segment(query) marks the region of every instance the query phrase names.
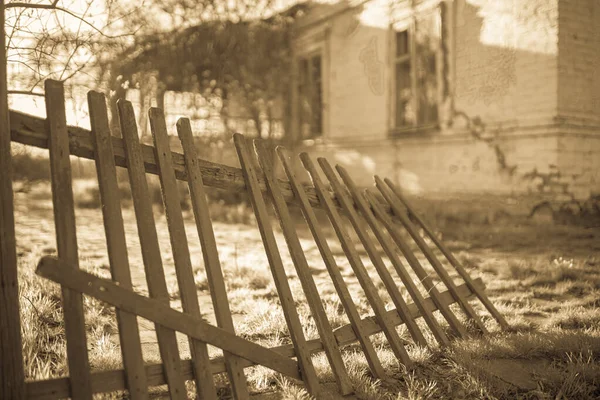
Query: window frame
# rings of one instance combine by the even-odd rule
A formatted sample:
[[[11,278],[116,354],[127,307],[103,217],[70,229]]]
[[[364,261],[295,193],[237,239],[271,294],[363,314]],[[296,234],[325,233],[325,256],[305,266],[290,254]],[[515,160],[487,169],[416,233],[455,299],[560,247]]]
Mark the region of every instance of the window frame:
[[[443,66],[444,58],[444,47],[442,42],[444,38],[444,23],[444,13],[439,4],[436,8],[420,9],[411,9],[410,14],[401,21],[396,21],[396,23],[403,23],[404,27],[400,29],[395,28],[394,23],[390,24],[390,43],[391,79],[390,136],[401,136],[418,134],[422,137],[438,133],[441,129],[442,120],[442,105],[444,101],[442,89],[444,82],[444,70]],[[417,72],[416,26],[419,14],[434,12],[440,23],[439,41],[435,49],[436,72],[435,72],[437,88],[436,93],[437,121],[423,124],[418,121],[415,125],[402,126],[397,124],[397,103],[398,99],[397,84],[397,66],[401,63],[410,62],[410,75],[412,97],[411,101],[417,120],[419,116],[419,88]],[[408,53],[400,56],[397,55],[397,34],[404,31],[408,33]]]
[[[295,107],[297,116],[296,129],[300,140],[313,140],[325,136],[325,97],[325,76],[324,72],[325,64],[325,60],[323,48],[318,47],[309,51],[303,52],[297,55],[295,61],[295,67],[298,72],[296,85],[297,99]],[[312,122],[309,136],[303,136],[303,130],[302,93],[301,89],[303,84],[302,80],[301,63],[305,60],[308,64],[309,86],[314,84],[313,78],[313,69],[312,60],[317,57],[320,58],[320,74],[319,78],[320,98],[320,132],[312,131]]]

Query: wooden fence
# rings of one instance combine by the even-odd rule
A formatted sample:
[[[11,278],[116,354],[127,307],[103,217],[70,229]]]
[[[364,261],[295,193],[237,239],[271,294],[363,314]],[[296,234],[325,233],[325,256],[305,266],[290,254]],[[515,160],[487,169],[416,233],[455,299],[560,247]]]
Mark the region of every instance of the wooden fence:
[[[321,386],[310,356],[324,350],[340,393],[345,396],[354,390],[342,358],[343,347],[358,341],[374,378],[383,378],[387,375],[369,337],[382,331],[394,355],[405,365],[413,363],[396,328],[404,323],[415,344],[428,346],[426,328],[440,345],[448,344],[451,336],[466,337],[465,319],[483,333],[488,329],[469,301],[477,298],[503,328],[508,324],[485,295],[481,280],[473,280],[413,209],[393,182],[376,176],[374,189],[359,190],[343,166],[332,167],[325,159],[318,159],[318,167],[307,154],[300,154],[301,163],[311,177],[313,186],[308,188],[297,179],[290,154],[281,147],[275,152],[288,180],[275,178],[275,157],[256,139],[252,152],[247,139],[237,133],[233,138],[242,169],[219,165],[198,159],[188,119],[180,119],[176,126],[184,154],[171,152],[163,111],[154,108],[149,111],[154,146],[140,144],[132,105],[124,100],[117,105],[123,139],[111,135],[104,95],[91,91],[88,96],[92,132],[66,125],[63,85],[50,79],[45,85],[47,120],[11,112],[11,140],[49,150],[58,257],[41,258],[36,273],[61,285],[70,376],[40,381],[4,381],[3,392],[33,399],[77,398],[90,400],[94,393],[127,390],[132,399],[146,399],[149,387],[167,384],[171,399],[187,398],[185,381],[194,380],[199,399],[217,399],[213,374],[226,374],[235,399],[249,399],[244,368],[259,364],[303,383],[310,394],[318,396]],[[236,335],[205,192],[205,185],[249,194],[292,343],[274,348],[263,347]],[[69,154],[95,160],[112,280],[102,279],[79,269]],[[92,372],[89,365],[81,294],[92,296],[115,307],[124,369]],[[319,250],[350,323],[333,331],[297,234],[289,206],[299,207]],[[201,320],[176,179],[187,181],[217,323],[216,327]],[[127,167],[149,293],[147,298],[133,292],[117,183],[116,167]],[[159,175],[183,312],[171,309],[146,178],[147,173]],[[272,205],[320,337],[310,341],[305,337],[274,232],[269,209]],[[314,210],[324,210],[374,314],[361,319]],[[144,363],[136,315],[155,323],[162,364]],[[350,234],[357,236],[396,307],[387,311]],[[174,333],[181,332],[189,338],[191,359],[181,359]],[[22,368],[20,342],[12,350],[14,368]],[[223,357],[210,359],[207,344],[223,349]],[[447,270],[448,264],[464,282],[456,284]],[[400,292],[404,286],[412,302],[408,304]],[[2,326],[2,339],[9,338],[10,329]],[[388,268],[388,262],[402,283],[401,287]],[[441,281],[448,291],[439,292],[436,281]],[[438,309],[446,327],[432,314]],[[18,297],[5,299],[18,308]],[[426,329],[415,323],[418,317],[425,321]],[[456,303],[465,318],[449,305]],[[431,269],[421,264],[423,258],[427,259]]]

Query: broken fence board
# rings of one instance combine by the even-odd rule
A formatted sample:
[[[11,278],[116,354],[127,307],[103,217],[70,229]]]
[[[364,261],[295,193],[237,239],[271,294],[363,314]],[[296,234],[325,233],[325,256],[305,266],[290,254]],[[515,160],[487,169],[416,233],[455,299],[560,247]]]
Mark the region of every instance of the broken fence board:
[[[394,326],[386,313],[385,306],[358,253],[347,232],[341,217],[329,198],[325,196],[326,192],[325,186],[320,177],[315,166],[307,153],[301,153],[300,158],[305,168],[309,174],[317,191],[322,200],[329,218],[335,230],[344,252],[373,310],[378,321],[382,327],[391,349],[399,360],[410,362],[407,352]]]
[[[449,340],[432,313],[429,313],[424,307],[424,299],[418,288],[397,255],[394,247],[385,235],[375,219],[369,205],[352,180],[345,169],[338,165],[337,170],[350,193],[371,230],[381,245],[413,301],[421,309],[423,318],[437,340],[441,345],[449,345]],[[384,281],[389,292],[391,286],[398,289],[390,275],[385,274],[386,278]],[[380,256],[374,255],[377,259],[376,267],[389,274],[389,273]],[[453,328],[452,321],[449,322]],[[368,254],[373,257],[371,253]]]
[[[88,95],[88,101],[91,126],[95,144],[95,162],[102,208],[105,236],[112,279],[124,288],[131,289],[132,284],[120,198],[113,152],[111,144],[111,136],[105,96],[101,93],[90,91]],[[127,313],[116,309],[119,336],[124,368],[127,373],[127,385],[129,394],[133,400],[148,398],[148,394],[141,343],[137,318],[134,314]]]
[[[184,313],[200,318],[201,313],[187,239],[176,179],[173,171],[167,129],[163,111],[157,108],[151,108],[148,113],[158,167],[161,190],[169,234],[176,275],[182,306]],[[217,399],[216,389],[210,368],[210,361],[207,344],[190,337],[189,342],[190,353],[194,366],[197,394],[200,400]]]
[[[50,400],[69,397],[71,393],[69,380],[68,376],[40,381],[31,381],[26,383],[26,398],[33,400]],[[103,393],[126,389],[125,374],[123,370],[92,372],[92,387],[93,393]],[[166,381],[162,364],[147,364],[145,368],[149,386],[165,385]],[[354,342],[356,338],[352,325],[349,324],[338,328],[334,332],[336,339],[341,346]],[[376,317],[366,317],[362,322],[366,335],[372,335],[383,331]],[[286,357],[295,357],[294,345],[283,345],[270,349]],[[193,379],[191,360],[182,360],[181,370],[185,379]],[[222,373],[226,371],[225,365],[222,359],[216,357],[211,363],[213,374]],[[323,350],[322,343],[317,339],[307,341],[307,345],[311,353],[316,353]],[[390,310],[385,313],[396,327],[404,323],[394,310]],[[458,286],[459,294],[468,300],[475,297],[467,285]],[[454,300],[451,294],[446,291],[441,293],[441,300],[448,304],[452,304]],[[421,315],[415,304],[408,304],[409,309],[413,318],[417,318]],[[436,310],[435,303],[428,297],[425,304],[431,312]],[[473,281],[478,290],[484,290],[482,279],[478,278]],[[248,367],[256,364],[242,358],[243,367]]]
[[[400,209],[392,192],[378,176],[375,176],[376,186],[386,201],[392,208],[404,227],[428,260],[436,273],[451,293],[455,294],[455,298],[469,319],[473,320],[482,332],[487,332],[487,329],[473,308],[468,302],[456,295],[456,286],[452,279],[437,258],[418,233],[408,218]],[[398,226],[393,224],[389,216],[382,211],[379,203],[373,198],[372,206],[377,209],[378,217],[383,221],[391,235],[407,259],[412,258],[414,259],[414,255],[408,246],[400,236],[398,230]],[[438,291],[430,277],[417,260],[415,260],[416,265],[413,267],[425,286],[431,287],[430,291],[433,299],[437,299]]]
[[[383,262],[373,242],[364,228],[364,225],[359,216],[352,207],[352,202],[346,188],[342,184],[338,179],[333,169],[326,159],[320,157],[318,161],[324,173],[331,184],[335,194],[342,203],[348,215],[348,218],[367,253],[378,274],[382,280],[395,306],[397,311],[405,321],[407,327],[416,344],[423,346],[427,346],[428,344],[416,322],[410,318],[407,309],[407,305],[386,266]]]
[[[410,214],[414,218],[434,244],[435,244],[466,283],[477,296],[490,313],[497,321],[501,327],[505,329],[509,327],[509,325],[506,320],[489,299],[483,291],[478,290],[473,284],[473,280],[468,273],[462,266],[450,251],[446,247],[441,240],[439,240],[432,230],[419,215],[415,212],[413,208],[401,192],[392,181],[386,178],[385,182],[396,196],[404,205]]]
[[[316,396],[320,390],[320,385],[306,342],[302,326],[294,301],[273,231],[265,202],[262,196],[262,192],[258,185],[257,174],[247,147],[246,140],[242,134],[234,134],[234,141],[246,182],[261,236],[265,249],[280,302],[283,309],[290,336],[294,345],[302,373],[302,377],[310,394]]]
[[[283,374],[294,379],[300,379],[297,362],[272,350],[249,341],[205,322],[201,317],[195,316],[172,309],[167,305],[159,301],[137,294],[131,290],[123,288],[111,281],[80,270],[65,273],[65,269],[70,267],[56,257],[45,256],[40,261],[36,269],[36,274],[77,291],[89,295],[123,310],[130,312],[176,331],[181,332],[202,342],[207,343]]]
[[[364,331],[360,316],[347,286],[337,264],[318,221],[314,211],[308,200],[305,190],[296,177],[288,156],[284,148],[278,147],[277,152],[291,185],[298,200],[305,219],[314,238],[339,297],[363,351],[372,374],[377,379],[383,379],[386,375],[385,371],[378,357],[374,347],[368,336]]]
[[[317,288],[305,255],[296,232],[296,225],[290,216],[288,208],[275,179],[275,175],[272,164],[262,142],[255,140],[254,145],[258,160],[265,176],[269,193],[282,229],[287,246],[294,265],[318,332],[325,349],[327,357],[340,392],[344,396],[353,392],[353,387],[343,362],[339,347],[333,335],[331,326],[326,314]]]
[[[193,212],[202,249],[203,259],[216,319],[218,326],[230,332],[235,333],[233,321],[217,247],[213,228],[209,213],[209,208],[205,192],[189,119],[183,118],[178,120],[176,128],[182,144]],[[225,352],[224,357],[233,393],[236,399],[244,399],[249,397],[246,378],[239,358]]]
[[[149,293],[151,297],[156,299],[167,305],[169,304],[169,295],[166,283],[153,212],[143,162],[143,158],[139,141],[135,116],[130,102],[119,100],[117,103],[126,156],[130,184],[142,256]],[[187,399],[185,384],[180,372],[181,361],[175,331],[159,325],[155,325],[160,354],[162,359],[169,388],[169,392],[172,399]]]

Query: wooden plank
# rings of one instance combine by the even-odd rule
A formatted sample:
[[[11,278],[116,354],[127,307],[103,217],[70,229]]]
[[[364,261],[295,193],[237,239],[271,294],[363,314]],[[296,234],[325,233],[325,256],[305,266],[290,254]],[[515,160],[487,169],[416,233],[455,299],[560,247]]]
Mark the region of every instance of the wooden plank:
[[[282,307],[291,338],[295,348],[302,374],[302,378],[306,385],[308,391],[312,396],[317,396],[320,390],[319,383],[306,342],[301,323],[294,301],[273,231],[265,202],[258,184],[257,175],[244,138],[242,134],[234,134],[233,138],[248,189],[261,236]]]
[[[45,129],[45,119],[10,110],[11,137],[12,141],[44,149],[48,149],[48,138]],[[223,189],[234,192],[242,192],[246,190],[245,183],[241,169],[200,159],[198,161],[201,171],[204,185]],[[72,155],[83,158],[94,159],[93,141],[88,130],[78,127],[68,126],[70,151]],[[144,167],[148,174],[158,174],[158,168],[152,146],[141,144]],[[122,138],[112,137],[116,166],[126,167],[126,161],[124,144]],[[176,177],[180,180],[187,180],[184,158],[181,153],[171,152]],[[284,180],[279,180],[278,183],[287,202],[291,204],[297,204],[290,183]],[[312,207],[323,208],[313,187],[307,187],[306,192]],[[261,191],[266,192],[266,185],[262,177],[257,177]],[[343,213],[333,194],[328,192],[335,206]],[[391,214],[391,210],[386,205],[386,212]]]
[[[438,239],[431,229],[419,215],[415,213],[413,208],[401,192],[392,181],[386,178],[385,182],[390,188],[395,195],[404,205],[410,214],[434,243],[440,250],[466,283],[477,296],[482,303],[503,329],[507,329],[509,326],[507,322],[500,312],[496,308],[483,291],[477,289],[473,284],[473,280],[468,273],[443,243],[442,241]]]
[[[409,294],[417,306],[421,307],[423,317],[432,332],[434,336],[441,345],[448,345],[450,341],[433,315],[427,312],[424,308],[422,295],[406,269],[402,264],[393,245],[383,233],[365,199],[362,195],[345,169],[341,166],[337,166],[337,170],[342,179],[354,200],[358,205],[359,209],[371,230],[381,245],[383,249],[405,286]],[[454,315],[450,315],[455,319],[447,319],[451,327],[454,328],[459,335],[466,333]],[[377,262],[383,262],[379,256]]]
[[[364,331],[358,311],[325,237],[313,209],[308,200],[304,188],[296,177],[295,173],[284,147],[277,147],[277,153],[296,196],[300,204],[301,210],[318,247],[337,293],[349,319],[351,325],[362,348],[371,371],[374,377],[378,379],[383,379],[387,376],[378,357],[374,347],[368,336]]]
[[[232,333],[211,325],[206,322],[199,316],[192,315],[172,309],[161,301],[142,296],[111,281],[80,270],[66,272],[64,262],[56,257],[44,256],[37,265],[36,274],[98,299],[126,311],[140,316],[158,324],[183,333],[199,341],[207,343],[217,347],[295,379],[300,378],[297,362],[272,350],[237,336]]]
[[[148,113],[153,140],[156,152],[156,158],[158,163],[162,197],[166,216],[176,274],[183,310],[187,314],[200,318],[201,314],[197,293],[185,227],[180,203],[179,192],[173,170],[167,129],[163,111],[157,108],[151,108]],[[196,378],[197,394],[200,399],[217,399],[216,389],[210,369],[210,361],[207,344],[189,337],[190,354],[193,361]]]
[[[70,393],[69,379],[64,377],[40,381],[31,381],[26,383],[26,399],[47,400],[69,397]],[[92,374],[92,388],[94,393],[103,393],[126,389],[125,374],[123,370],[97,371]],[[162,364],[146,364],[145,368],[149,386],[155,386],[162,385],[166,383]],[[349,324],[338,328],[333,332],[339,345],[346,345],[356,341],[353,325]],[[367,335],[379,333],[382,329],[375,317],[369,317],[362,320],[362,324]],[[295,357],[294,346],[290,344],[270,348],[275,352],[286,357]],[[222,373],[226,371],[225,365],[221,357],[211,360],[211,366],[214,374]],[[182,373],[185,379],[193,379],[191,360],[182,360]],[[306,341],[311,353],[317,353],[323,350],[322,343],[317,339]],[[475,296],[464,283],[458,287],[460,295],[468,300]],[[395,310],[385,311],[395,326],[403,325],[402,321]],[[455,301],[449,292],[445,291],[441,293],[441,300],[447,304],[451,304]],[[408,304],[412,318],[417,318],[421,315],[415,304]],[[431,312],[436,310],[435,305],[431,299],[427,297],[426,305]],[[480,278],[476,278],[473,282],[479,290],[483,290],[484,286]],[[243,367],[251,366],[256,364],[242,358]]]
[[[362,225],[362,222],[352,206],[352,202],[345,187],[341,183],[327,160],[319,157],[318,161],[323,171],[330,182],[336,196],[345,208],[351,223],[353,227],[383,282],[398,312],[405,320],[408,329],[416,343],[422,346],[427,346],[427,343],[421,331],[415,321],[408,317],[407,306],[403,298],[390,273],[379,255],[375,245]]]
[[[208,212],[209,208],[203,183],[195,145],[193,140],[192,131],[189,119],[183,117],[177,121],[177,130],[183,149],[193,212],[202,249],[203,258],[212,301],[218,326],[235,334],[235,330],[220,261],[212,223]],[[233,394],[236,399],[245,399],[249,398],[247,382],[240,359],[228,353],[223,353]]]
[[[2,48],[0,55],[0,172],[0,237],[0,377],[0,399],[12,399],[19,400],[25,398],[24,374],[19,303],[18,270],[16,247],[14,204],[12,181],[11,143],[7,85],[6,42],[5,19],[5,5],[3,1],[0,5],[0,26],[4,28],[0,30],[0,41]]]
[[[111,143],[111,135],[105,96],[101,93],[90,91],[88,95],[88,102],[92,135],[95,140],[95,162],[98,179],[109,262],[112,278],[124,288],[131,289],[132,283],[120,199],[116,170]],[[124,368],[127,376],[127,388],[132,399],[148,399],[146,378],[138,325],[136,315],[116,310],[116,314],[119,331],[119,336]]]
[[[381,326],[391,348],[397,358],[406,364],[410,364],[411,361],[397,332],[389,317],[387,316],[384,304],[360,257],[345,228],[341,217],[334,206],[332,201],[327,195],[327,191],[312,161],[307,153],[301,153],[300,158],[304,166],[311,178],[316,191],[324,205],[329,218],[341,244],[343,250],[374,312],[380,326]]]
[[[353,393],[353,387],[343,362],[339,347],[333,335],[331,326],[324,309],[322,302],[296,231],[296,227],[289,213],[287,205],[279,188],[276,183],[274,170],[262,141],[255,140],[254,145],[259,163],[264,173],[269,193],[275,209],[294,265],[321,340],[324,345],[325,351],[340,393],[344,396]]]
[[[158,300],[167,305],[169,304],[169,296],[164,273],[158,239],[143,162],[143,158],[139,141],[135,116],[130,102],[120,100],[117,104],[127,163],[129,177],[143,261],[150,297]],[[169,392],[172,399],[187,399],[187,393],[180,369],[181,363],[175,331],[156,324],[156,332],[160,353],[169,387]]]
[[[49,143],[49,151],[52,195],[57,247],[57,254],[68,261],[69,268],[79,269],[76,230],[76,226],[69,154],[65,107],[64,88],[62,82],[51,80],[45,80],[45,97]],[[65,288],[61,288],[63,303],[67,354],[69,373],[73,388],[73,396],[78,399],[92,399],[90,372],[83,305],[81,294]]]
[[[434,301],[438,301],[439,292],[428,273],[424,269],[414,254],[398,234],[394,227],[390,218],[382,212],[377,201],[376,201],[371,193],[365,191],[365,196],[374,213],[388,231],[396,244],[410,265],[417,275],[420,281],[426,289]],[[448,323],[450,327],[454,329],[461,337],[467,335],[466,330],[449,308],[442,303],[438,303],[438,308]],[[394,255],[395,259],[398,256]],[[446,341],[445,345],[449,344]]]
[[[398,199],[394,199],[394,195],[389,188],[378,176],[375,176],[376,185],[382,195],[395,212],[401,223],[413,239],[428,260],[435,271],[451,293],[457,293],[456,286],[453,281],[435,255],[421,237],[408,218],[402,211],[397,203]],[[408,246],[393,225],[389,216],[383,212],[378,201],[373,198],[372,204],[377,204],[379,218],[388,226],[388,230],[407,259],[415,257]],[[457,296],[456,300],[466,314],[479,328],[484,333],[488,332],[485,325],[470,304],[463,299]],[[416,262],[415,271],[418,275],[426,287],[431,287],[430,292],[434,300],[438,297],[439,293],[429,276],[417,260]]]

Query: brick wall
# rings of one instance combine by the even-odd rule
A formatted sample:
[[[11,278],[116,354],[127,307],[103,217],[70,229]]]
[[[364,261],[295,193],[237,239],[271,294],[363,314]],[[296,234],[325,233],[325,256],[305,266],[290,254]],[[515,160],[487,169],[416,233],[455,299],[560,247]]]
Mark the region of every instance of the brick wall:
[[[560,0],[559,7],[559,20],[560,26],[558,38],[559,50],[558,68],[559,72],[559,84],[558,91],[559,95],[558,112],[561,117],[585,119],[589,125],[593,121],[597,127],[600,122],[600,61],[600,3],[596,0]]]

